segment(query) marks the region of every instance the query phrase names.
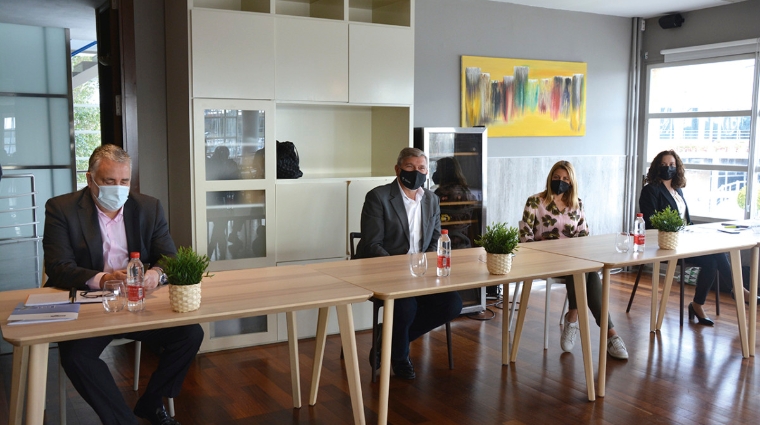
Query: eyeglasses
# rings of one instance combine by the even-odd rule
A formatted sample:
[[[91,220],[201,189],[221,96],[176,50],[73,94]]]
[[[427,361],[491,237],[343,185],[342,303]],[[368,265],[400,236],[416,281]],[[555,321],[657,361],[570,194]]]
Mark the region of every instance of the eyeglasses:
[[[106,293],[106,291],[99,290],[97,291],[82,291],[78,294],[84,298],[98,298],[104,296]]]

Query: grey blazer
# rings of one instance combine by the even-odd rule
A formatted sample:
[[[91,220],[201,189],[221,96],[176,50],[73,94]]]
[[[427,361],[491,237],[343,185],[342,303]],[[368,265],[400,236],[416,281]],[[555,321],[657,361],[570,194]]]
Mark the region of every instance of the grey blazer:
[[[410,239],[408,220],[398,180],[395,180],[389,184],[377,187],[369,192],[366,196],[361,215],[361,229],[362,237],[357,247],[357,257],[364,258],[405,254],[409,251]],[[422,237],[420,251],[436,251],[441,229],[439,199],[434,193],[425,189],[421,207]]]
[[[88,187],[79,191],[51,198],[46,203],[46,218],[43,241],[45,271],[49,278],[45,286],[86,289],[85,282],[104,269],[103,246],[95,203]],[[142,262],[154,265],[160,260],[162,254],[172,256],[176,254],[176,249],[170,234],[159,199],[137,193],[130,193],[127,201],[124,206],[123,214],[127,240],[128,252],[140,252]]]

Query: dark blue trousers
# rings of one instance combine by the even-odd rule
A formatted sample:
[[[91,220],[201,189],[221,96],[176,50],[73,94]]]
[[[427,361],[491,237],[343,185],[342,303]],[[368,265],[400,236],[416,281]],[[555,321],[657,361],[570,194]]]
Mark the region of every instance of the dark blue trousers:
[[[462,309],[462,300],[457,292],[442,293],[394,300],[393,337],[391,355],[391,361],[401,361],[409,358],[409,343],[430,331],[458,317]]]

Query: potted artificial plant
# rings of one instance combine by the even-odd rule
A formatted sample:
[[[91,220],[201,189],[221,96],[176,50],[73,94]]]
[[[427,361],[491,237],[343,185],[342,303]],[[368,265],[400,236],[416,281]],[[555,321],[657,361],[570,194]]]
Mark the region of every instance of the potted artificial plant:
[[[686,226],[685,222],[677,211],[672,209],[668,206],[663,210],[655,212],[650,218],[651,225],[658,230],[658,244],[661,249],[671,250],[676,249],[678,242],[678,232]]]
[[[173,257],[163,256],[161,262],[164,272],[167,276],[169,285],[169,299],[172,310],[178,312],[188,312],[196,310],[200,307],[201,295],[201,281],[203,277],[212,277],[206,271],[210,261],[207,255],[199,255],[191,247],[179,247],[176,256]]]
[[[519,230],[515,227],[508,227],[506,223],[495,223],[492,225],[488,225],[485,233],[484,233],[474,240],[475,244],[484,248],[487,253],[486,263],[488,271],[492,274],[501,275],[509,273],[511,268],[512,258],[519,242]]]

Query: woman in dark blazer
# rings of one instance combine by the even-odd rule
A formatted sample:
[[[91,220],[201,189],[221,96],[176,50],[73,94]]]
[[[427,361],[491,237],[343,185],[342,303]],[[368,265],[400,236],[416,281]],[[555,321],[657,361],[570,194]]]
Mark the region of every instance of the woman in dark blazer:
[[[655,212],[663,210],[668,206],[672,209],[678,211],[687,224],[691,224],[688,207],[681,189],[686,186],[685,171],[682,161],[675,151],[667,150],[659,153],[652,162],[645,179],[646,184],[643,188],[639,200],[639,206],[646,222],[646,229],[652,228],[650,218]],[[731,269],[727,254],[721,253],[689,258],[688,262],[700,268],[696,284],[695,296],[689,306],[689,320],[697,319],[699,324],[713,326],[714,322],[706,315],[703,308],[708,293],[715,281],[715,271],[718,270],[722,279],[727,279],[732,286],[732,276]],[[745,300],[749,296],[745,288]]]

